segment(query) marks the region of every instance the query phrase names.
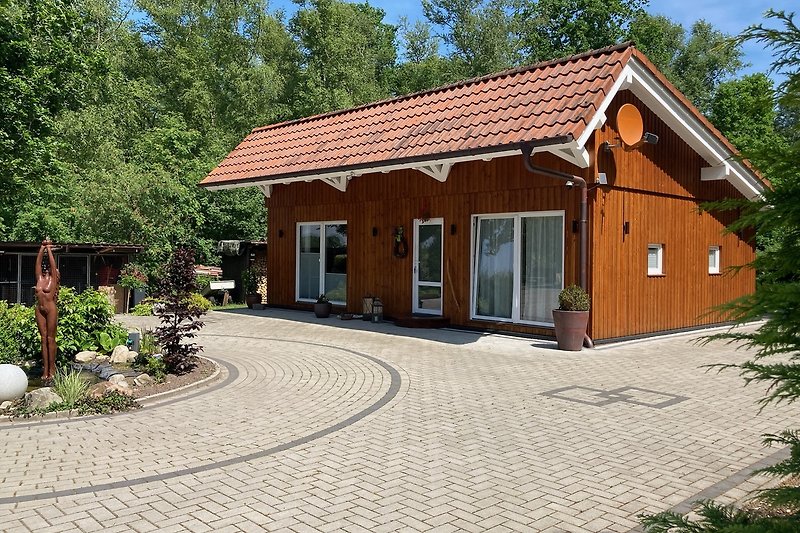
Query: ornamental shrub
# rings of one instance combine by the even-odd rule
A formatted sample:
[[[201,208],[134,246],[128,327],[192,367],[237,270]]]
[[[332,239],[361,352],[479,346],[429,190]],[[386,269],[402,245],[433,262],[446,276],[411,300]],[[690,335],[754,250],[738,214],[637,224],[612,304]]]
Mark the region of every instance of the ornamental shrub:
[[[113,323],[114,309],[106,295],[93,289],[88,289],[79,294],[75,294],[74,290],[68,287],[62,287],[59,292],[58,303],[59,314],[57,334],[58,358],[59,363],[63,365],[70,361],[80,350],[96,350],[101,347],[99,343],[99,336],[101,332],[105,332],[114,339],[120,336],[121,327]],[[39,350],[38,337],[35,349]]]
[[[193,356],[203,349],[195,343],[186,341],[196,336],[195,332],[202,328],[203,324],[199,319],[205,311],[190,305],[190,297],[196,290],[194,267],[194,250],[187,248],[177,248],[165,268],[158,285],[157,296],[164,304],[156,307],[155,314],[161,319],[161,325],[155,331],[155,335],[162,348],[163,359],[168,372],[180,375],[191,370],[194,365]]]
[[[5,301],[0,301],[0,364],[14,364],[22,366],[33,362],[40,357],[40,348],[38,332],[35,323],[34,308],[19,304],[10,305]]]
[[[189,298],[189,308],[198,310],[204,313],[208,312],[212,306],[211,302],[200,294],[198,293],[192,293]]]
[[[570,285],[561,291],[559,295],[559,310],[568,311],[590,311],[590,299],[586,291],[577,285]]]

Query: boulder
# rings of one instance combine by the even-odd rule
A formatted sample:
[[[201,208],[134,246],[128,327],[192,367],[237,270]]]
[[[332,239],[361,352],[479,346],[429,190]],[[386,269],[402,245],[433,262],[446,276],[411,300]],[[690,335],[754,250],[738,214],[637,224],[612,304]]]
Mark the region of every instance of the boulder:
[[[132,395],[132,390],[128,387],[122,387],[119,385],[108,382],[101,382],[94,385],[88,390],[87,395],[92,398],[100,398],[108,391],[112,390],[127,395]]]
[[[25,406],[33,409],[46,408],[53,403],[59,403],[63,401],[62,398],[48,387],[43,387],[45,388],[36,389],[25,395]]]
[[[113,385],[116,385],[122,388],[129,388],[130,386],[126,379],[124,375],[120,374],[115,374],[110,376],[108,382]]]
[[[109,356],[105,355],[100,355],[96,357],[95,361],[99,363],[109,362]]]
[[[129,356],[130,352],[126,346],[121,345],[116,347],[115,347],[110,358],[110,363],[129,363]]]
[[[95,351],[82,351],[77,353],[75,357],[75,361],[82,363],[90,362],[96,359],[99,354]]]
[[[5,411],[10,408],[13,404],[13,402],[9,401],[5,401],[1,403],[0,404],[0,412]]]
[[[138,387],[145,387],[150,386],[154,384],[154,379],[145,373],[140,375],[134,379],[134,385]]]
[[[0,402],[17,399],[24,396],[28,386],[28,380],[24,370],[18,366],[10,364],[0,364]]]
[[[138,353],[138,352],[132,350],[128,352],[129,361],[127,362],[134,363],[139,354]]]

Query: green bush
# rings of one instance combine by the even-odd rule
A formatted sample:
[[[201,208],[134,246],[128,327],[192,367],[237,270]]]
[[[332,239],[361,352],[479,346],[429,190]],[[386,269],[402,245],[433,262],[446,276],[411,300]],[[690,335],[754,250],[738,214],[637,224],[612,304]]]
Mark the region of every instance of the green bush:
[[[34,308],[19,304],[9,306],[6,301],[0,301],[0,364],[10,364],[23,365],[27,362],[32,362],[40,357],[40,344],[38,332],[35,322]]]
[[[77,352],[90,349],[95,350],[100,348],[98,338],[101,332],[106,332],[113,338],[120,335],[120,327],[113,323],[114,309],[105,294],[90,288],[77,295],[71,288],[61,287],[58,299],[59,319],[56,339],[58,348],[58,361],[63,365],[70,361]]]
[[[149,375],[157,383],[163,382],[167,374],[167,370],[166,365],[162,357],[154,357],[152,354],[144,355],[140,353],[134,362],[134,368]]]
[[[201,295],[197,293],[192,293],[189,298],[189,310],[196,310],[204,313],[210,310],[212,306],[211,302],[207,299]]]
[[[590,298],[584,289],[576,285],[570,285],[561,291],[559,295],[559,309],[565,311],[590,311]]]
[[[153,304],[154,303],[150,302],[143,301],[131,308],[130,313],[135,316],[153,316]]]

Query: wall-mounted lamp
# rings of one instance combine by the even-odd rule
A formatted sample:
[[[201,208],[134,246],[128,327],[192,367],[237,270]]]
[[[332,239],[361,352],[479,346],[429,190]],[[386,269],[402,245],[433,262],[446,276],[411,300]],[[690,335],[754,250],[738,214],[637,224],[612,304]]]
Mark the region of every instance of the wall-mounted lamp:
[[[375,237],[378,235],[378,228],[376,227],[372,227],[372,236]]]
[[[450,227],[450,235],[455,235],[456,233],[456,226],[455,224],[451,224]]]
[[[278,236],[279,238],[283,238],[284,236],[284,231],[283,229],[279,229],[278,232]]]
[[[600,185],[607,185],[608,183],[607,174],[603,172],[599,172],[597,177],[595,181],[595,183],[599,184]]]

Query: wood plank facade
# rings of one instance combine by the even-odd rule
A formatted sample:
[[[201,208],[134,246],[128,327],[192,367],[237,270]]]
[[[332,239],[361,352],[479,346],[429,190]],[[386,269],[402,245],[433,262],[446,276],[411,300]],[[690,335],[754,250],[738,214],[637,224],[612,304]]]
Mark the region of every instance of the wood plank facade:
[[[609,186],[593,186],[589,194],[590,290],[593,303],[589,334],[597,340],[663,331],[718,322],[720,317],[707,313],[711,307],[754,290],[754,272],[745,270],[734,276],[723,273],[728,266],[745,264],[753,258],[754,246],[738,236],[721,234],[730,217],[698,212],[700,201],[742,196],[728,181],[700,181],[700,169],[708,164],[630,92],[620,90],[606,113],[611,118],[622,103],[634,103],[642,113],[646,130],[659,135],[660,143],[635,150],[604,149],[602,142],[619,143],[615,123],[610,119],[586,145],[593,157],[588,169],[581,169],[545,152],[534,156],[537,165],[580,175],[593,184],[598,171],[608,175]],[[552,336],[552,328],[470,318],[474,260],[474,215],[546,211],[564,211],[564,285],[578,282],[578,234],[573,222],[578,220],[579,188],[569,189],[560,181],[526,172],[521,156],[513,156],[454,164],[444,184],[416,170],[406,169],[354,177],[344,193],[319,180],[274,185],[266,204],[269,211],[268,243],[269,305],[310,309],[310,305],[298,302],[296,290],[298,224],[306,222],[347,221],[347,311],[359,313],[362,295],[377,295],[383,300],[387,317],[407,315],[412,311],[413,254],[400,258],[393,256],[394,228],[403,225],[411,251],[415,218],[443,218],[442,312],[457,326]],[[663,276],[647,275],[647,244],[663,245]],[[708,246],[719,246],[723,274],[708,274]]]

